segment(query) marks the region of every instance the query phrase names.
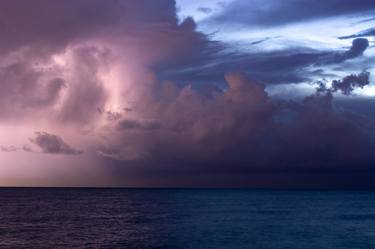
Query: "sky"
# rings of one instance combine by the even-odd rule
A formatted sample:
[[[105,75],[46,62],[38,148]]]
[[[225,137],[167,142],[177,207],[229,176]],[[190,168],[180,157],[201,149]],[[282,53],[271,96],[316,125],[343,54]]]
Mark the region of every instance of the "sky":
[[[374,188],[375,166],[375,85],[373,76],[375,72],[375,2],[371,0],[206,0],[106,0],[1,0],[0,5],[0,162],[0,186],[84,186],[107,187],[243,187],[266,188]]]

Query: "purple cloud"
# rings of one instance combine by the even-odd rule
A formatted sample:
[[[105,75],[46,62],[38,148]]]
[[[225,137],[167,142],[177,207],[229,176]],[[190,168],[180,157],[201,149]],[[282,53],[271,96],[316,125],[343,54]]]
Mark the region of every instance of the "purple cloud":
[[[76,155],[82,154],[84,152],[81,150],[79,150],[72,147],[64,142],[62,138],[56,135],[51,134],[44,132],[36,132],[35,134],[35,138],[30,138],[30,142],[39,147],[43,153],[52,154]]]

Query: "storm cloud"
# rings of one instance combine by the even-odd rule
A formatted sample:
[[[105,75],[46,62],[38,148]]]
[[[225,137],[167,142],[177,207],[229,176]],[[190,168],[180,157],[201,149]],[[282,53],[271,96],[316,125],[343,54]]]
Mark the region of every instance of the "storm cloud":
[[[171,0],[110,1],[88,0],[63,1],[37,0],[0,0],[0,52],[0,122],[1,150],[5,156],[0,161],[14,174],[13,166],[19,163],[21,153],[38,173],[39,165],[54,164],[57,157],[64,160],[64,171],[75,170],[71,165],[83,165],[99,175],[105,172],[107,184],[143,186],[159,185],[178,186],[184,182],[196,187],[204,181],[209,185],[236,185],[233,179],[238,179],[241,186],[272,185],[272,179],[281,179],[287,186],[303,183],[303,179],[311,180],[311,186],[319,182],[308,177],[310,172],[335,184],[335,175],[342,180],[352,173],[362,176],[364,172],[374,172],[375,148],[374,120],[369,116],[338,106],[337,101],[341,98],[356,98],[355,92],[371,86],[371,66],[364,63],[371,51],[368,39],[358,35],[347,41],[335,39],[343,43],[336,47],[321,47],[291,42],[275,48],[264,47],[276,37],[272,34],[247,42],[248,48],[243,50],[228,42],[217,40],[215,35],[199,31],[199,24],[191,17],[179,20],[175,2]],[[315,1],[271,1],[235,1],[219,14],[214,11],[207,22],[269,27],[374,11],[373,1],[341,1],[331,0],[319,3]],[[293,83],[299,86],[317,87],[316,91],[299,99],[278,99],[271,96],[266,87]],[[358,70],[344,71],[356,63]],[[352,180],[354,185],[360,182],[360,178]],[[247,10],[234,15],[239,8]],[[344,72],[336,73],[341,66]],[[199,9],[210,14],[208,9]]]
[[[216,92],[209,98],[188,87],[176,91],[173,97],[166,100],[165,92],[154,92],[159,98],[151,98],[147,104],[138,103],[139,116],[157,116],[162,126],[148,133],[129,133],[129,130],[141,128],[140,122],[125,120],[116,121],[113,130],[107,133],[113,152],[112,157],[119,158],[125,162],[138,161],[151,167],[158,165],[173,165],[173,167],[199,167],[203,164],[210,168],[220,165],[218,170],[233,170],[234,164],[239,169],[251,172],[255,170],[266,170],[276,167],[324,169],[346,167],[357,162],[357,167],[370,167],[373,159],[371,152],[374,140],[371,134],[372,121],[348,112],[335,111],[332,92],[339,90],[347,94],[356,87],[361,87],[368,83],[368,73],[347,76],[342,80],[334,81],[332,91],[319,91],[314,95],[305,98],[302,102],[288,101],[278,101],[271,99],[265,91],[264,85],[247,79],[245,74],[227,74],[226,79],[229,88],[222,93]],[[355,151],[349,144],[357,144]],[[120,125],[123,129],[115,129]],[[352,149],[350,154],[345,152]],[[162,82],[159,88],[163,89]]]
[[[81,154],[84,152],[81,150],[76,149],[65,143],[62,138],[56,135],[47,133],[45,132],[36,132],[34,138],[30,138],[30,142],[35,145],[39,147],[43,153],[52,154],[53,154],[76,155]]]

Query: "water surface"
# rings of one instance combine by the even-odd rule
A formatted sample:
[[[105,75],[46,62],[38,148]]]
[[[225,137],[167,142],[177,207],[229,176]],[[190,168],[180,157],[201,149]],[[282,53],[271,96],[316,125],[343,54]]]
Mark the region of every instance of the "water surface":
[[[170,249],[175,248],[208,249],[255,249],[262,248],[267,249],[278,248],[292,249],[355,248],[375,248],[375,192],[363,191],[354,192],[344,191],[283,191],[168,189],[72,189],[0,188],[0,248],[89,248]]]

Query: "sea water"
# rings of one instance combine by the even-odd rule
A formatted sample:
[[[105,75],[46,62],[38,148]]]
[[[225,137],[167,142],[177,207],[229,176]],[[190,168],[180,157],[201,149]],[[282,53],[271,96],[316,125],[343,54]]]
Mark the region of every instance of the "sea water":
[[[199,249],[259,249],[282,249],[375,248],[375,192],[367,191],[271,191],[236,189],[99,189],[40,188],[0,188],[0,248],[94,248],[161,249],[186,248]]]

